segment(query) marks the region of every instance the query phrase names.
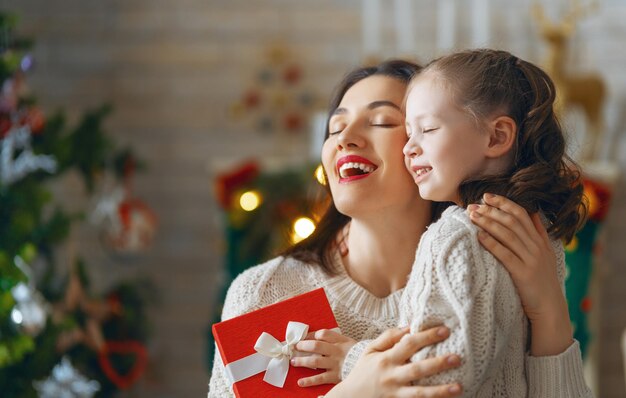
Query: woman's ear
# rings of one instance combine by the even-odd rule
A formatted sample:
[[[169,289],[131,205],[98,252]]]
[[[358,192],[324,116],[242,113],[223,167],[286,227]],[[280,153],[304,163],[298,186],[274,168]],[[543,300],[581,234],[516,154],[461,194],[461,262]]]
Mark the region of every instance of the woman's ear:
[[[498,116],[489,123],[489,143],[486,152],[486,156],[490,158],[498,158],[503,156],[510,152],[516,142],[517,134],[517,126],[515,121],[509,116]]]

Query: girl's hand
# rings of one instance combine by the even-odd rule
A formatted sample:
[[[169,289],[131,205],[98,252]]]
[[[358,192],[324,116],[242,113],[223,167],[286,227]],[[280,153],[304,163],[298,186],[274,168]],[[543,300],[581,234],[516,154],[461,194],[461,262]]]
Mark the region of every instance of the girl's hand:
[[[295,348],[296,350],[313,354],[314,355],[303,357],[295,357],[291,359],[292,366],[307,367],[313,369],[326,369],[324,373],[319,374],[309,377],[300,379],[297,384],[302,387],[306,387],[324,384],[335,384],[341,382],[341,371],[345,357],[356,341],[337,332],[325,329],[307,334],[307,339],[296,344]]]
[[[480,243],[496,257],[507,269],[519,293],[524,310],[531,323],[532,329],[531,354],[535,356],[554,355],[565,351],[572,343],[572,332],[566,302],[557,273],[556,257],[549,237],[538,214],[529,215],[522,207],[502,196],[485,194],[483,198],[485,205],[469,205],[468,209],[471,221],[482,229],[478,235]]]
[[[437,327],[414,334],[409,334],[409,327],[401,329],[391,329],[386,331],[369,345],[347,378],[336,386],[325,396],[326,398],[343,397],[378,398],[405,397],[444,398],[457,396],[461,394],[461,387],[457,384],[451,384],[439,386],[412,386],[411,382],[442,372],[460,365],[460,358],[456,355],[452,355],[430,358],[414,363],[409,362],[410,357],[422,348],[439,342],[446,339],[449,335],[449,330],[444,327]]]

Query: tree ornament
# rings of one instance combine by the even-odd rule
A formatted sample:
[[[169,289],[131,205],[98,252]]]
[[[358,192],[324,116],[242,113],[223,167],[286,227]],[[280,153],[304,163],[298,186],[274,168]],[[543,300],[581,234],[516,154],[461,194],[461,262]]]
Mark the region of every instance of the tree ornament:
[[[283,74],[283,78],[286,83],[290,85],[294,85],[299,82],[302,76],[302,69],[297,65],[290,65],[284,70]]]
[[[8,113],[16,111],[19,100],[16,85],[14,79],[9,78],[2,83],[2,87],[0,91],[0,112],[4,112]]]
[[[241,187],[257,178],[260,172],[260,165],[255,161],[248,161],[231,171],[223,173],[217,176],[215,183],[215,190],[217,198],[221,206],[226,210],[232,209],[234,193]]]
[[[49,306],[43,297],[34,286],[32,270],[23,258],[18,255],[14,259],[14,265],[28,278],[28,284],[20,282],[11,288],[11,294],[16,304],[12,308],[10,316],[11,321],[20,331],[33,337],[36,336],[45,328],[49,311]],[[33,248],[25,248],[24,253],[29,261],[35,254],[29,253]]]
[[[23,117],[22,124],[29,126],[33,135],[36,135],[42,132],[45,125],[45,117],[43,113],[40,109],[35,107],[30,107],[25,113]]]
[[[0,142],[0,182],[4,185],[9,185],[23,178],[27,175],[38,170],[42,170],[52,174],[56,172],[57,168],[57,163],[54,157],[49,155],[35,155],[31,147],[31,138],[32,138],[30,126],[23,126],[17,127],[13,126],[6,135]],[[18,156],[14,158],[16,152],[20,152]]]
[[[123,312],[119,305],[108,301],[88,298],[76,269],[72,269],[63,301],[56,306],[55,318],[62,319],[69,313],[75,312],[79,311],[84,319],[84,326],[63,332],[59,336],[56,347],[59,352],[65,352],[77,344],[84,344],[98,353],[103,349],[105,342],[102,326],[102,322],[113,316],[119,315]]]
[[[117,252],[134,253],[143,251],[150,246],[156,233],[157,222],[157,218],[155,214],[146,203],[138,199],[132,198],[128,198],[119,204],[118,213],[122,228],[119,234],[108,236],[108,242]]]
[[[11,293],[16,303],[11,312],[11,320],[21,331],[31,336],[36,336],[45,328],[48,311],[48,305],[41,294],[33,287],[20,282],[11,289]]]
[[[22,57],[20,64],[20,68],[23,72],[27,72],[33,67],[34,63],[34,59],[32,55],[28,54],[27,54]]]
[[[92,398],[94,394],[100,390],[100,384],[94,380],[89,380],[75,369],[67,357],[63,357],[61,363],[56,365],[53,369],[51,374],[46,380],[33,382],[33,385],[39,394],[39,398]]]
[[[98,356],[99,363],[104,373],[111,382],[121,389],[127,389],[133,385],[144,373],[147,365],[147,351],[144,345],[140,341],[107,341]],[[120,372],[114,368],[110,360],[110,355],[125,355],[134,356],[134,365],[124,374],[120,374]]]
[[[109,192],[101,196],[91,214],[90,219],[91,222],[96,225],[100,225],[103,231],[107,234],[117,235],[121,233],[122,227],[118,214],[118,210],[120,205],[124,200],[126,194],[124,189],[118,186],[114,188]]]
[[[105,247],[119,253],[135,253],[143,251],[151,245],[157,228],[157,218],[155,214],[147,204],[141,200],[129,197],[125,190],[117,188],[109,195],[101,199],[91,217],[92,221],[101,225],[101,237]]]

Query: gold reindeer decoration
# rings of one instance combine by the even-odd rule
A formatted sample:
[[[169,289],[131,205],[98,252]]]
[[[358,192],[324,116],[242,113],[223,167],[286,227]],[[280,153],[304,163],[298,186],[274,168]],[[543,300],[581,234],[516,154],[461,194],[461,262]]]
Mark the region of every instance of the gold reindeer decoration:
[[[598,146],[603,134],[603,117],[602,110],[605,94],[605,87],[602,79],[599,75],[594,73],[578,74],[567,71],[566,64],[568,57],[568,43],[574,32],[577,20],[588,10],[597,6],[596,0],[584,6],[577,0],[573,0],[573,6],[559,22],[553,22],[546,17],[543,7],[536,2],[533,7],[533,14],[539,25],[541,37],[548,43],[548,52],[544,67],[546,71],[554,81],[557,91],[556,110],[561,116],[568,107],[581,107],[586,117],[587,127],[583,144],[582,161],[590,161],[595,157]]]

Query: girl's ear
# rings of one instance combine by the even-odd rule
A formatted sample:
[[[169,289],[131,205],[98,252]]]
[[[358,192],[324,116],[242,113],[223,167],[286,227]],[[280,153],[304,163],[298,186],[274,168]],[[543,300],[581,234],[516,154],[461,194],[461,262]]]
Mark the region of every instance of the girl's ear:
[[[490,134],[488,147],[486,149],[486,156],[490,158],[498,158],[503,156],[510,152],[516,142],[517,134],[517,126],[515,121],[509,116],[499,116],[491,121],[489,124],[489,134]]]

